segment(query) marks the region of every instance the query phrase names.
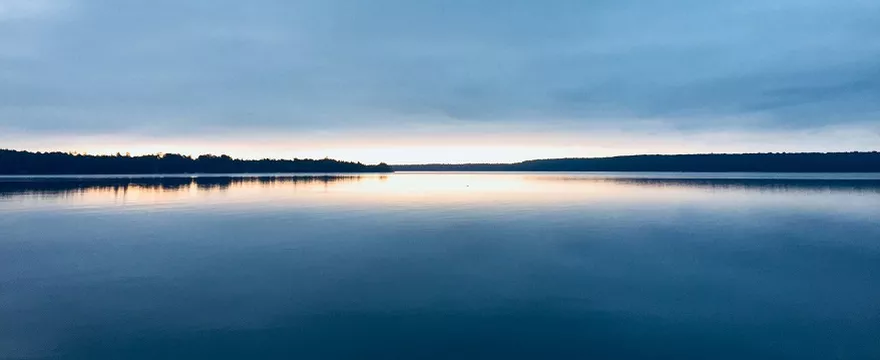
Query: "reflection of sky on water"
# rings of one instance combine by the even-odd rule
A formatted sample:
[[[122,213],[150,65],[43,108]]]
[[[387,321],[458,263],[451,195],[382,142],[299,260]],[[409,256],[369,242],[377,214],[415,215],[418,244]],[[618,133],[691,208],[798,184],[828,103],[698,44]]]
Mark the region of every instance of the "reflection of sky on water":
[[[384,176],[248,177],[1,179],[0,192],[0,358],[72,359],[241,358],[349,359],[354,358],[606,358],[611,359],[874,358],[878,352],[880,248],[880,196],[876,180],[839,180],[798,175],[800,179],[700,178],[695,174],[395,174]]]
[[[305,203],[361,206],[387,204],[429,206],[441,203],[454,203],[477,206],[495,206],[516,202],[539,205],[607,203],[707,201],[723,206],[725,202],[738,203],[745,201],[768,202],[775,198],[783,200],[791,198],[785,193],[801,193],[808,196],[797,198],[798,203],[845,201],[853,205],[875,202],[880,190],[880,177],[872,174],[698,174],[676,173],[397,173],[386,175],[369,174],[357,175],[296,175],[149,177],[70,177],[36,178],[8,177],[0,179],[0,210],[24,209],[35,205],[46,206],[125,205],[174,207],[234,203],[243,206]]]

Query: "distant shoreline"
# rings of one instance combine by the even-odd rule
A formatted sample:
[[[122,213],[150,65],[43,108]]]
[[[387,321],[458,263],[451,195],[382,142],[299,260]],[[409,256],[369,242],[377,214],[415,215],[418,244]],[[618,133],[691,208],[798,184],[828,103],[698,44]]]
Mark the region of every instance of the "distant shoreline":
[[[596,158],[574,158],[531,160],[517,163],[499,164],[430,164],[392,165],[394,171],[479,171],[502,172],[518,171],[539,172],[717,172],[812,173],[880,173],[880,152],[800,153],[708,154],[660,155],[639,155]]]
[[[251,160],[234,159],[226,155],[202,155],[195,158],[178,154],[163,154],[139,156],[120,155],[108,156],[85,155],[56,152],[43,153],[11,150],[0,150],[0,175],[36,176],[41,175],[146,175],[169,174],[247,174],[293,173],[314,174],[341,173],[388,173],[394,171],[387,164],[367,165],[361,163],[324,159],[317,160],[309,159],[273,159]]]
[[[122,177],[141,176],[222,176],[226,175],[273,176],[280,174],[323,174],[386,173],[402,171],[559,172],[679,172],[714,173],[880,173],[880,153],[875,152],[710,154],[656,155],[638,155],[592,158],[573,158],[532,160],[515,163],[443,164],[372,165],[328,159],[273,159],[251,160],[234,159],[226,155],[203,155],[196,157],[173,154],[136,156],[120,155],[110,156],[83,155],[57,152],[43,153],[0,149],[0,176],[118,176]]]

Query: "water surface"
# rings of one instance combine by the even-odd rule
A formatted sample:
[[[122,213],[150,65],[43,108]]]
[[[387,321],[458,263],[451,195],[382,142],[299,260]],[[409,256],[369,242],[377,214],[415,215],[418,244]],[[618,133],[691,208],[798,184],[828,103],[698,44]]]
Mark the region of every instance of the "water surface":
[[[398,173],[383,175],[108,177],[0,178],[0,359],[659,359],[880,359],[880,176],[861,174],[446,173]]]

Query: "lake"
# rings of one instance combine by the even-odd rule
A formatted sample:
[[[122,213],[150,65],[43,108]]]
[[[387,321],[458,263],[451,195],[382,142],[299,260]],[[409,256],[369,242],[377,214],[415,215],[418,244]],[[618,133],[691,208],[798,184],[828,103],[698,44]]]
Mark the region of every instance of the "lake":
[[[108,177],[0,178],[0,359],[880,359],[880,174],[471,173],[396,173],[379,175]]]

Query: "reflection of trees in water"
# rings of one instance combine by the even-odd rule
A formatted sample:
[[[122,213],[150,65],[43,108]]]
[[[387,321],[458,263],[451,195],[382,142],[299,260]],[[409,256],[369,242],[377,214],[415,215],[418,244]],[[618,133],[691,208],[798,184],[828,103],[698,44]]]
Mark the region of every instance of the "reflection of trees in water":
[[[162,178],[66,178],[44,179],[10,179],[0,180],[0,197],[27,194],[59,196],[73,195],[88,192],[112,192],[116,194],[125,194],[131,190],[159,192],[170,192],[187,191],[193,188],[203,191],[225,191],[232,187],[243,187],[255,185],[262,186],[276,186],[306,184],[328,184],[342,182],[353,182],[361,180],[361,176],[333,175],[322,175],[320,176],[266,176],[244,177],[194,177],[176,178],[172,177]]]
[[[51,196],[70,196],[90,192],[113,193],[117,195],[124,195],[133,190],[144,192],[219,191],[226,191],[231,188],[255,186],[263,187],[308,185],[321,184],[328,186],[335,183],[360,181],[363,177],[359,175],[319,175],[315,176],[245,176],[211,177],[119,178],[64,178],[0,179],[0,197],[28,194]],[[851,192],[880,193],[880,179],[854,179],[850,180],[818,179],[727,179],[693,178],[664,179],[660,178],[630,178],[559,176],[528,176],[527,181],[542,181],[550,183],[571,182],[658,188],[678,188],[786,192]],[[378,176],[378,181],[387,181],[387,176]]]
[[[682,188],[727,190],[797,192],[857,192],[880,193],[880,179],[731,179],[691,178],[669,179],[643,178],[600,178],[578,177],[533,177],[528,180],[560,181],[565,182],[587,182],[615,184],[629,186],[661,188]]]
[[[244,187],[253,185],[268,186],[276,186],[306,184],[314,184],[318,183],[327,185],[332,183],[347,182],[353,182],[361,180],[361,176],[335,175],[324,175],[322,176],[269,176],[247,177],[218,177],[196,178],[192,179],[191,186],[195,186],[200,190],[225,191],[232,187]]]

